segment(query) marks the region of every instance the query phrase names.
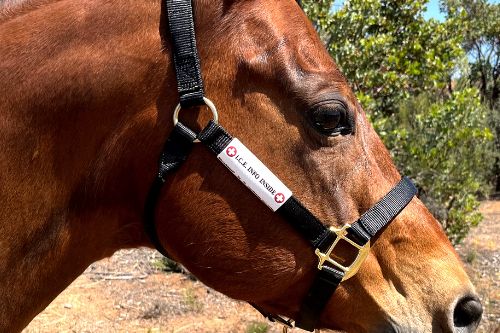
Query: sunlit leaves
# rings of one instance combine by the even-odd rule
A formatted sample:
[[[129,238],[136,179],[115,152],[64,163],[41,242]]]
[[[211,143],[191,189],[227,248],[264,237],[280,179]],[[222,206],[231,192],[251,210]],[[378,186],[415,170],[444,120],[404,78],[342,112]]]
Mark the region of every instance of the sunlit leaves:
[[[455,66],[455,60],[463,54],[461,47],[462,38],[461,34],[457,34],[459,19],[451,19],[441,23],[435,20],[425,20],[423,16],[424,7],[427,1],[361,0],[347,0],[342,8],[330,10],[332,1],[307,1],[306,9],[318,26],[331,54],[352,85],[366,110],[375,114],[389,115],[396,112],[398,103],[408,97],[430,89],[445,89]],[[319,15],[320,20],[314,19]]]
[[[452,240],[457,243],[466,235],[471,226],[476,225],[482,217],[476,211],[478,204],[476,197],[479,192],[485,194],[487,190],[484,185],[491,163],[491,149],[493,136],[487,125],[487,108],[481,105],[478,90],[472,89],[454,92],[447,100],[433,102],[426,93],[407,101],[401,105],[401,111],[397,117],[391,119],[393,130],[386,136],[392,148],[392,153],[405,174],[410,174],[422,190],[421,194],[422,198],[442,223]],[[405,124],[402,128],[397,125],[399,123]]]
[[[487,191],[486,181],[492,159],[492,133],[488,127],[488,111],[482,104],[477,90],[461,85],[458,76],[468,65],[467,50],[467,40],[472,24],[466,20],[466,14],[461,2],[479,2],[485,0],[449,0],[451,13],[445,21],[427,20],[422,16],[427,0],[346,0],[341,8],[332,8],[333,1],[320,1],[308,0],[305,7],[331,54],[353,87],[355,92],[403,173],[414,178],[421,190],[421,197],[445,228],[451,240],[458,242],[465,236],[471,226],[476,225],[482,217],[477,211],[477,196]]]

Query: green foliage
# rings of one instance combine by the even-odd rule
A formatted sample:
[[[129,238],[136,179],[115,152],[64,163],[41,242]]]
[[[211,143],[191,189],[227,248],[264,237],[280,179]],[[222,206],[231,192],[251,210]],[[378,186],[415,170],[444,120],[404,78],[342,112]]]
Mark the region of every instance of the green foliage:
[[[312,21],[321,37],[326,45],[328,40],[327,28],[331,21],[331,17],[330,10],[334,4],[334,0],[309,0],[307,1],[303,1],[303,6],[304,10],[312,20]]]
[[[476,261],[477,257],[477,253],[475,249],[469,249],[466,255],[465,261],[470,264],[472,264]]]
[[[455,67],[455,60],[463,56],[463,52],[461,48],[462,36],[456,33],[460,21],[454,18],[442,23],[435,20],[426,21],[423,17],[423,10],[427,1],[367,0],[350,0],[339,10],[332,12],[326,10],[329,1],[322,1],[306,7],[309,13],[320,17],[319,21],[314,19],[331,54],[348,80],[353,86],[362,105],[374,116],[386,116],[397,112],[397,107],[400,101],[430,89],[445,89],[449,84],[452,71]]]
[[[186,308],[187,311],[192,312],[196,312],[196,313],[200,312],[203,308],[203,304],[198,298],[195,292],[192,288],[187,288],[184,293],[184,296],[183,303]]]
[[[447,13],[449,17],[454,18],[458,17],[462,20],[464,39],[462,45],[468,56],[469,64],[467,71],[462,79],[469,86],[478,87],[484,104],[488,105],[490,109],[490,125],[496,138],[496,148],[497,154],[492,183],[496,184],[496,191],[500,192],[500,101],[500,3],[495,4],[489,3],[485,0],[446,0],[441,3],[443,8]]]
[[[428,95],[422,94],[417,97],[409,99],[401,104],[399,113],[388,120],[391,131],[387,133],[385,140],[396,162],[401,168],[403,173],[411,176],[421,190],[420,194],[421,198],[443,225],[451,240],[455,243],[460,242],[472,226],[478,225],[482,218],[478,210],[477,195],[488,193],[488,188],[484,185],[493,161],[491,157],[492,151],[493,136],[487,125],[488,109],[481,105],[478,90],[473,88],[455,92],[446,100],[434,101]]]
[[[252,322],[247,326],[246,333],[264,333],[268,332],[269,328],[269,326],[267,323],[259,322]]]
[[[166,257],[162,257],[162,258],[156,260],[151,263],[153,267],[157,269],[158,270],[170,273],[180,273],[187,276],[190,280],[195,281],[197,281],[197,278],[187,270],[184,266],[177,262],[172,259]]]
[[[487,191],[486,179],[493,156],[491,143],[493,136],[488,127],[488,118],[492,116],[481,103],[477,89],[471,89],[469,84],[461,85],[456,73],[469,72],[466,43],[470,24],[464,24],[465,12],[456,5],[464,1],[476,2],[485,0],[455,0],[455,5],[444,22],[424,19],[423,14],[427,0],[346,0],[341,8],[332,10],[332,1],[316,1],[310,0],[305,2],[305,10],[309,14],[332,56],[353,87],[361,103],[369,114],[374,126],[390,150],[401,171],[414,179],[420,188],[422,198],[435,216],[439,219],[452,241],[456,243],[463,239],[471,227],[478,224],[481,219],[477,197]]]
[[[175,261],[171,259],[166,257],[163,257],[154,261],[152,264],[156,269],[167,272],[176,273],[183,273],[185,272],[181,265]]]
[[[490,112],[490,126],[495,136],[495,143],[494,147],[495,157],[495,161],[491,178],[491,182],[494,187],[494,191],[500,194],[500,103],[497,103],[494,108]]]

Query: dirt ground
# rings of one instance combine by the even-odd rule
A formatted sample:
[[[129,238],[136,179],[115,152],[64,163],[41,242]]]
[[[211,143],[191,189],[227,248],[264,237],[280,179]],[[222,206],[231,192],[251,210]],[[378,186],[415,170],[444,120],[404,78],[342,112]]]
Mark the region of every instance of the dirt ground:
[[[484,216],[484,220],[478,227],[473,229],[463,243],[457,247],[458,252],[466,264],[467,271],[479,294],[483,304],[484,308],[483,318],[478,333],[500,333],[500,200],[484,202],[481,206],[481,211]]]
[[[183,274],[165,273],[158,269],[161,256],[155,251],[144,249],[119,251],[112,257],[93,264],[41,313],[31,323],[23,333],[83,332],[155,332],[178,333],[183,332],[220,333],[281,333],[281,327],[268,322],[247,304],[232,300]],[[468,272],[481,296],[485,310],[479,333],[500,333],[500,242],[498,238],[500,234],[500,201],[487,201],[480,207],[486,218],[480,226],[472,231],[464,243],[458,247],[458,251],[466,264]]]

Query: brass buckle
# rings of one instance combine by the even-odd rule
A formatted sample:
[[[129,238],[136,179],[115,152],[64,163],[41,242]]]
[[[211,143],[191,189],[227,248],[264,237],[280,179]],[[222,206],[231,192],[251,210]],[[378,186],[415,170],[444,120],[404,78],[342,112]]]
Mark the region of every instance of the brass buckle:
[[[356,243],[347,237],[347,230],[350,226],[350,224],[346,224],[340,228],[330,227],[331,231],[336,234],[336,238],[332,244],[325,253],[322,253],[319,248],[315,250],[315,254],[319,257],[318,269],[321,270],[326,262],[341,270],[345,273],[342,282],[350,278],[355,275],[364,261],[368,255],[370,250],[370,240],[364,245],[362,246]],[[348,243],[357,249],[358,253],[351,265],[347,267],[342,265],[332,258],[331,255],[336,246],[341,239],[345,240]]]
[[[282,332],[284,333],[288,333],[290,327],[292,329],[295,327],[283,326],[283,328]],[[319,329],[315,329],[314,332],[316,333],[320,333],[320,330]]]
[[[294,327],[293,321],[290,319],[287,320],[280,316],[277,316],[273,318],[273,321],[275,321],[279,323],[284,326],[283,327],[282,332],[285,333],[289,332],[288,331],[288,329],[293,329]]]

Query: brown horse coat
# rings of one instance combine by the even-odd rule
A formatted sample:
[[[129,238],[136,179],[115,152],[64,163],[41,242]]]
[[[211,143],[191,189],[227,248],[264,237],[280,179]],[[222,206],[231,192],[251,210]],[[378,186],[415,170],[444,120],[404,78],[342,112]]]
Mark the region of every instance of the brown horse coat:
[[[91,263],[123,248],[149,245],[143,230],[142,217],[145,197],[156,171],[156,160],[171,125],[171,113],[178,100],[168,35],[160,37],[165,25],[158,0],[42,0],[17,3],[7,2],[0,11],[0,332],[19,331]],[[349,87],[317,37],[315,31],[293,0],[196,0],[197,39],[207,94],[218,106],[221,123],[262,159],[315,215],[333,225],[352,222],[386,193],[400,177],[380,139],[373,131]],[[168,251],[207,284],[235,298],[252,301],[270,311],[294,317],[316,271],[316,258],[306,242],[282,220],[270,212],[225,170],[202,146],[197,146],[184,167],[169,179],[156,216],[160,236]],[[442,229],[417,198],[379,237],[359,274],[342,285],[322,315],[321,325],[355,332],[386,331],[396,327],[414,332],[450,332],[453,328],[452,310],[459,298],[472,292],[472,287]],[[329,138],[318,133],[306,122],[308,111],[316,105],[336,100],[344,102],[356,123],[355,134]],[[196,129],[197,112],[183,111],[183,121]],[[205,123],[209,116],[202,112],[199,124]]]

